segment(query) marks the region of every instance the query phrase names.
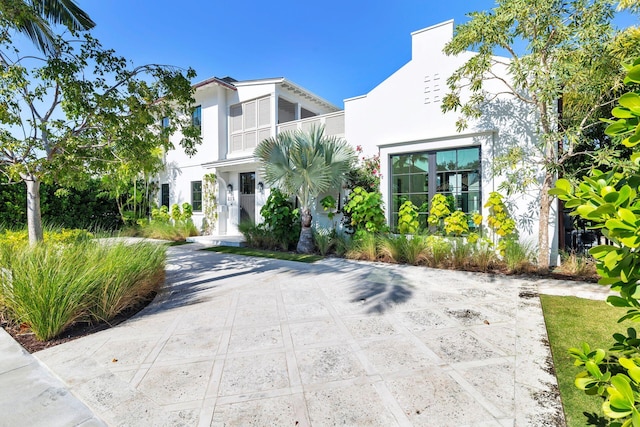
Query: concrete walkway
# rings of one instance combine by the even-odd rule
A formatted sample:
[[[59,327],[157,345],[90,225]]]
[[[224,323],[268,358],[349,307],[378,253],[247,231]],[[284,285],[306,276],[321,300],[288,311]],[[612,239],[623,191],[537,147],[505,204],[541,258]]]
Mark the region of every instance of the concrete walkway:
[[[564,425],[537,289],[554,282],[334,259],[308,264],[193,251],[194,244],[170,248],[166,288],[154,302],[131,320],[112,329],[35,353],[100,418],[112,426],[320,426],[339,425],[362,426],[545,426]],[[78,425],[64,419],[50,419],[48,425]]]

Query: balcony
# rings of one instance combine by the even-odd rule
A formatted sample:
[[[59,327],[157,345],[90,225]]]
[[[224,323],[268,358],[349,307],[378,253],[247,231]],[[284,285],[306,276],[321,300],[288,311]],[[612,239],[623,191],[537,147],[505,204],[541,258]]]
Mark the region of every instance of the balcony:
[[[344,137],[345,130],[344,111],[337,111],[339,112],[330,113],[294,121],[283,123],[277,126],[276,131],[278,133],[300,129],[305,131],[309,130],[314,126],[320,126],[324,125],[325,129],[325,135],[332,136]]]

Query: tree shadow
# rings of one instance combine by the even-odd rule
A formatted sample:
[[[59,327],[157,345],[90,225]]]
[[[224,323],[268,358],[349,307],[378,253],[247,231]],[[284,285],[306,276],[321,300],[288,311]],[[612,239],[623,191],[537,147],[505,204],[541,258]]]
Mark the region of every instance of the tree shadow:
[[[595,413],[589,413],[585,411],[583,414],[586,418],[586,425],[600,427],[605,427],[609,425],[608,420],[605,418]]]
[[[369,271],[358,278],[352,288],[354,296],[350,302],[362,304],[366,306],[369,313],[382,313],[393,307],[406,302],[413,296],[413,286],[409,284],[403,276],[387,268],[375,266],[372,266]]]

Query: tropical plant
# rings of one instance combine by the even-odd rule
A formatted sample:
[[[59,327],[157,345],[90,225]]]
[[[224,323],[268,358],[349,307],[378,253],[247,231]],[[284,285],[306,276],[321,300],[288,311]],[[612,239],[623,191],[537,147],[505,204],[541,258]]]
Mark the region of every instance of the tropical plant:
[[[398,232],[402,234],[414,234],[418,232],[419,226],[419,214],[417,208],[411,201],[407,200],[400,207],[398,215]]]
[[[380,157],[378,153],[372,156],[364,156],[362,147],[359,144],[356,148],[356,153],[358,157],[358,163],[352,167],[347,176],[347,182],[348,188],[353,189],[360,186],[368,191],[379,191],[380,183],[382,176],[380,172]]]
[[[203,186],[202,190],[203,194],[203,213],[204,215],[202,229],[203,227],[203,233],[208,234],[212,234],[215,228],[216,223],[218,219],[217,205],[217,176],[213,173],[203,175]]]
[[[40,201],[40,183],[54,181],[65,187],[74,188],[82,187],[87,180],[112,167],[114,163],[131,162],[135,164],[156,154],[158,147],[168,150],[174,148],[167,135],[181,129],[182,138],[180,144],[188,155],[195,153],[195,147],[201,140],[200,131],[192,126],[189,113],[193,102],[190,80],[195,74],[192,69],[186,72],[166,66],[148,65],[130,68],[128,61],[103,48],[98,41],[87,34],[81,41],[65,41],[59,38],[55,55],[45,58],[34,58],[19,53],[5,32],[0,34],[0,116],[2,128],[0,142],[0,171],[14,181],[22,181],[26,184],[28,229],[31,243],[42,240],[42,223]],[[164,117],[169,118],[170,127],[163,127],[160,120]],[[32,112],[25,116],[24,111]]]
[[[263,222],[257,226],[265,229],[283,250],[287,250],[291,244],[295,243],[300,234],[300,221],[299,210],[294,208],[293,203],[278,188],[272,188],[269,196],[261,209],[260,213],[263,218]]]
[[[384,214],[382,197],[380,193],[376,191],[370,192],[361,187],[355,187],[349,195],[349,198],[343,209],[346,214],[350,219],[350,223],[353,227],[357,237],[363,233],[375,233],[387,231],[386,219]]]
[[[515,220],[511,216],[501,194],[497,192],[491,192],[487,201],[484,207],[488,209],[489,213],[487,217],[487,225],[493,234],[494,242],[497,246],[499,253],[504,256],[506,242],[510,240],[517,240],[518,237]]]
[[[460,210],[456,210],[448,216],[444,218],[444,230],[447,235],[460,236],[464,235],[469,233],[469,220],[467,214]]]
[[[329,195],[328,195],[323,198],[319,202],[323,209],[327,214],[329,220],[333,220],[336,214],[335,210],[337,201],[336,200],[333,196]]]
[[[0,15],[5,22],[30,38],[35,45],[43,52],[51,54],[55,53],[55,37],[51,28],[51,24],[61,24],[67,27],[72,32],[91,30],[95,25],[86,12],[79,8],[74,0],[0,0]]]
[[[301,222],[301,231],[296,251],[303,253],[310,253],[314,251],[311,208],[319,195],[333,189],[339,189],[345,177],[355,159],[355,154],[347,142],[340,138],[324,135],[324,127],[314,127],[309,131],[285,132],[261,142],[255,150],[255,155],[261,162],[262,172],[266,182],[281,189],[286,194],[296,196],[300,204]]]
[[[550,193],[565,201],[565,206],[575,210],[571,213],[591,222],[594,228],[600,229],[611,244],[594,246],[589,252],[595,258],[597,272],[601,278],[598,283],[610,286],[612,290],[619,292],[620,296],[609,296],[606,301],[613,306],[628,308],[627,312],[619,321],[627,320],[640,321],[640,305],[637,288],[640,277],[640,251],[640,199],[636,190],[640,184],[640,173],[636,170],[629,175],[613,170],[606,173],[596,169],[576,186],[565,179],[560,179]],[[575,385],[589,395],[598,395],[604,399],[602,407],[609,426],[640,426],[640,365],[640,346],[635,329],[629,328],[626,335],[614,333],[614,342],[608,354],[604,349],[592,349],[585,343],[569,350],[577,366],[584,366],[584,370],[577,375]],[[620,97],[619,104],[612,112],[615,119],[611,120],[605,132],[609,135],[622,139],[622,145],[633,147],[640,143],[638,132],[640,128],[640,92],[628,92]],[[627,71],[626,82],[640,84],[640,58],[632,63],[624,65]],[[640,153],[634,152],[630,159],[637,164],[640,159]]]
[[[428,221],[429,224],[436,227],[439,230],[443,230],[443,224],[444,218],[451,214],[450,204],[449,203],[446,196],[442,194],[435,194],[431,201],[431,207],[429,212]]]
[[[522,149],[521,140],[504,148],[504,154],[494,157],[494,172],[506,176],[505,185],[510,191],[522,191],[533,186],[539,190],[539,218],[538,264],[545,269],[549,266],[549,216],[553,199],[548,192],[553,185],[557,172],[567,160],[576,154],[575,147],[581,141],[584,130],[597,124],[599,108],[610,99],[612,83],[621,82],[621,75],[612,71],[619,60],[610,48],[615,35],[612,24],[614,2],[607,0],[581,0],[573,1],[547,0],[535,2],[524,0],[503,0],[494,9],[471,13],[469,21],[456,27],[454,36],[444,49],[446,54],[455,55],[474,49],[478,51],[447,80],[450,91],[443,101],[442,108],[444,112],[459,109],[463,115],[458,122],[458,130],[465,129],[468,119],[479,119],[492,102],[497,105],[501,102],[512,114],[521,114],[521,120],[530,121],[533,116],[538,130],[537,140],[527,149]],[[563,100],[563,127],[559,127],[557,109],[559,99]],[[502,52],[508,53],[508,60],[496,56]],[[496,83],[491,87],[483,83],[490,81]]]

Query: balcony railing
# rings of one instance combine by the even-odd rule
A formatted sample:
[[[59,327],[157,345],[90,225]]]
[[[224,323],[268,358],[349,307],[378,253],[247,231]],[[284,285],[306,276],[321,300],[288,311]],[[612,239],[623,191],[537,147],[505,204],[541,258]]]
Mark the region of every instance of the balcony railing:
[[[324,125],[325,129],[325,135],[344,137],[345,128],[344,111],[340,111],[338,112],[330,113],[299,120],[283,123],[277,126],[276,132],[280,133],[288,131],[293,131],[298,129],[305,130],[309,130],[314,126],[319,126]]]

